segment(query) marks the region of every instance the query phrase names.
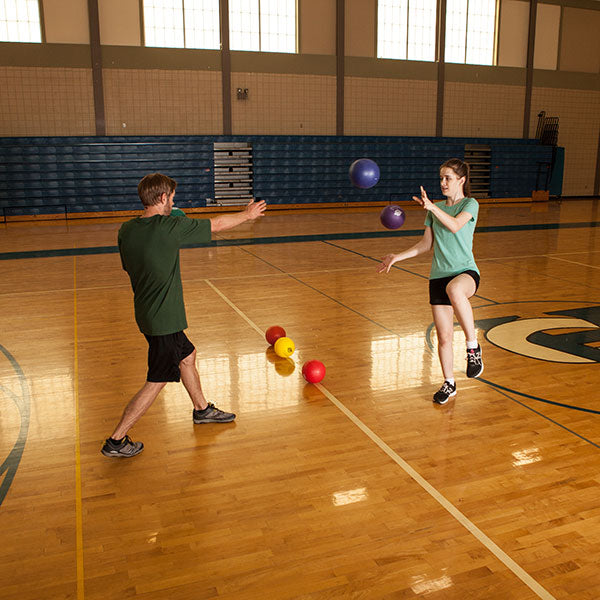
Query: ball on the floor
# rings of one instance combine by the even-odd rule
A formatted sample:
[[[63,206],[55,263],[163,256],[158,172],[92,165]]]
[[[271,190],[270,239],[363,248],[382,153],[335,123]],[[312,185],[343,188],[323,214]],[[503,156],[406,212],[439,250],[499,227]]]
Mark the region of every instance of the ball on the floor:
[[[306,362],[303,366],[302,371],[303,376],[307,382],[312,383],[318,383],[325,377],[326,369],[323,363],[317,360],[311,360]]]
[[[291,356],[295,350],[295,346],[293,341],[288,337],[281,337],[274,343],[274,350],[277,355],[284,358]]]
[[[266,330],[265,337],[269,345],[273,346],[279,338],[287,336],[283,327],[277,326],[271,326]]]

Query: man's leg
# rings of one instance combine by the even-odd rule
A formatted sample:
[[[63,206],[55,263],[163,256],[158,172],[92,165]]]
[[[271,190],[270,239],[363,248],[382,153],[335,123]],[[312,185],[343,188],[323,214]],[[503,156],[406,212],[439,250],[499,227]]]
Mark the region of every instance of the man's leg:
[[[195,350],[182,360],[179,365],[180,370],[181,380],[191,399],[195,410],[203,410],[207,408],[208,404],[202,390],[199,374],[197,370],[195,362],[196,354],[196,350]]]
[[[191,399],[194,406],[193,415],[193,420],[195,424],[210,423],[225,423],[233,421],[236,417],[235,414],[226,412],[221,410],[216,407],[212,403],[208,403],[202,391],[200,379],[195,363],[196,353],[194,349],[189,355],[182,360],[179,364],[181,379]]]
[[[127,433],[131,428],[145,413],[165,386],[166,382],[147,382],[144,385],[132,398],[124,409],[121,419],[111,437],[116,440],[124,438]]]
[[[154,401],[162,389],[165,387],[166,383],[150,382],[147,381],[128,403],[124,410],[121,418],[111,437],[106,440],[101,450],[102,454],[109,457],[131,457],[137,455],[142,451],[144,446],[142,442],[134,442],[126,435],[129,430],[144,414]]]

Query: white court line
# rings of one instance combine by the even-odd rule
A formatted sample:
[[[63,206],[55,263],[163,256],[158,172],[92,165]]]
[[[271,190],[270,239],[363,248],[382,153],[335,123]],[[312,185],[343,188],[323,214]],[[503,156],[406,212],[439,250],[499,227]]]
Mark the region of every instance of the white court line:
[[[400,456],[321,384],[317,383],[315,385],[331,402],[338,409],[411,477],[417,483],[464,527],[501,562],[511,571],[540,598],[544,600],[557,600],[553,596],[484,533]],[[209,281],[205,280],[208,285],[256,331],[264,338],[264,332],[252,321],[231,301]]]
[[[330,401],[343,413],[412,478],[418,484],[462,525],[497,558],[503,563],[526,585],[543,600],[555,600],[555,598],[499,547],[435,488],[357,417],[339,401],[321,384],[315,384]]]
[[[558,260],[566,262],[573,264],[579,265],[590,268],[596,269],[600,269],[600,267],[598,266],[591,265],[584,263],[569,260],[562,258],[556,257],[558,256],[549,255],[549,257]]]
[[[265,333],[252,321],[232,302],[217,288],[208,280],[203,280],[232,308],[256,331],[264,338]]]

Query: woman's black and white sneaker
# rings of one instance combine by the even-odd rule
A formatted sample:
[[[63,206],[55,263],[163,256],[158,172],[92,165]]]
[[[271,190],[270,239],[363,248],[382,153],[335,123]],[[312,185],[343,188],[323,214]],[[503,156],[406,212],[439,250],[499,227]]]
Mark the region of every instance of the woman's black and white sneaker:
[[[456,384],[453,384],[445,380],[440,389],[434,394],[433,398],[433,402],[442,405],[447,403],[450,398],[456,395]]]
[[[484,369],[483,365],[482,358],[481,346],[479,345],[474,349],[467,349],[467,367],[466,371],[467,377],[472,378],[476,378],[480,376]]]

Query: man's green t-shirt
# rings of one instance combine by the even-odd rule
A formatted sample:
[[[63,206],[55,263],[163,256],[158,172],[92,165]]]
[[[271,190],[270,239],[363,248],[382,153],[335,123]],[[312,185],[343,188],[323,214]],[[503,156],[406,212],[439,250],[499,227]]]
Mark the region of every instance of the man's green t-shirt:
[[[118,244],[123,267],[129,275],[134,293],[135,318],[141,332],[147,335],[158,336],[179,332],[187,328],[187,324],[180,271],[179,248],[185,244],[210,242],[211,236],[210,220],[200,220],[183,217],[156,215],[148,218],[139,217],[122,224],[118,234]]]
[[[425,221],[425,226],[432,227],[433,235],[434,254],[430,274],[430,279],[454,276],[467,270],[472,270],[479,273],[472,251],[473,237],[478,215],[479,203],[473,198],[464,198],[452,206],[447,206],[445,201],[436,202],[435,205],[450,216],[455,217],[464,211],[469,213],[472,217],[458,232],[453,233],[442,224],[432,213],[428,212]]]

